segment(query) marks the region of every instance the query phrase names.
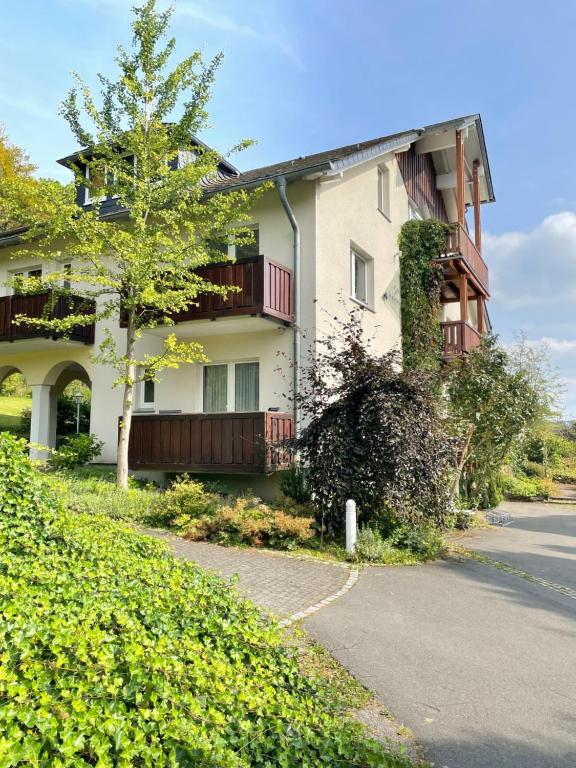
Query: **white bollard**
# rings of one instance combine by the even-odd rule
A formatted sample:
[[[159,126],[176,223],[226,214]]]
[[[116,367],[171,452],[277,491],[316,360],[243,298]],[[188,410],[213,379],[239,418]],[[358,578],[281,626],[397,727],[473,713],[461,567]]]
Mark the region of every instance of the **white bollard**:
[[[357,535],[356,506],[356,502],[351,499],[346,501],[345,509],[346,507],[346,549],[349,554],[353,554],[355,550]]]

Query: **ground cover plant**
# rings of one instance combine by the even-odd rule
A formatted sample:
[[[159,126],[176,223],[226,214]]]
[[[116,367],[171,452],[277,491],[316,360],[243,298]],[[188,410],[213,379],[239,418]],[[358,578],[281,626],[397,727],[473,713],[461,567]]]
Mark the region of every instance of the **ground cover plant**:
[[[172,557],[161,543],[138,535],[109,517],[62,511],[56,496],[25,455],[25,443],[5,434],[0,435],[0,694],[0,764],[48,766],[225,766],[232,768],[255,766],[408,766],[406,759],[388,754],[321,694],[320,684],[303,676],[292,653],[284,647],[278,630],[218,578]]]

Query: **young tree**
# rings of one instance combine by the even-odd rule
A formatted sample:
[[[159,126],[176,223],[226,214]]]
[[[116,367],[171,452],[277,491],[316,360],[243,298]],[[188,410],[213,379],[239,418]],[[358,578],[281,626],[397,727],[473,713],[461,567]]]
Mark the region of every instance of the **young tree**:
[[[514,445],[542,415],[550,403],[550,394],[545,385],[542,368],[527,363],[526,357],[520,354],[509,355],[498,343],[494,336],[489,336],[465,358],[458,360],[449,368],[446,376],[447,420],[453,432],[460,438],[462,446],[452,491],[455,495],[459,489],[467,504],[474,506],[490,506],[497,500],[494,491],[502,465]]]
[[[302,372],[302,390],[299,400],[301,411],[307,423],[295,445],[306,468],[306,477],[313,500],[320,512],[320,521],[331,533],[342,529],[344,504],[347,498],[354,498],[359,505],[362,520],[386,522],[403,521],[413,525],[427,519],[441,525],[448,510],[448,479],[454,456],[452,444],[442,429],[435,395],[424,373],[401,370],[399,357],[394,351],[380,356],[373,353],[362,333],[362,309],[354,309],[346,322],[337,321],[332,333],[324,338],[308,366]]]
[[[128,444],[137,371],[154,380],[162,369],[205,359],[200,344],[167,336],[162,354],[137,356],[137,342],[146,329],[173,322],[170,317],[193,303],[201,292],[226,293],[227,289],[207,283],[193,270],[213,260],[222,260],[222,247],[230,238],[246,243],[252,235],[245,225],[256,194],[239,191],[217,195],[207,194],[204,180],[216,177],[222,156],[195,141],[195,136],[209,125],[206,108],[221,55],[205,65],[198,50],[170,70],[169,61],[176,45],[173,37],[166,41],[171,12],[159,12],[153,0],[134,10],[132,51],[118,49],[119,78],[114,82],[101,75],[102,92],[99,106],[87,85],[76,75],[77,84],[63,104],[62,112],[80,145],[86,147],[73,167],[77,184],[87,184],[93,205],[89,208],[77,208],[74,186],[42,181],[39,195],[46,210],[40,218],[32,211],[23,211],[28,227],[27,240],[39,239],[33,252],[62,266],[41,279],[53,291],[54,301],[63,296],[71,297],[74,284],[93,303],[78,308],[70,297],[68,317],[58,321],[47,316],[26,321],[66,335],[76,325],[102,320],[117,322],[121,314],[126,330],[121,347],[108,329],[95,360],[117,370],[115,385],[124,387],[117,467],[117,485],[126,488],[128,475]],[[101,216],[101,198],[116,197],[116,217]],[[38,279],[21,283],[20,290],[38,289]],[[182,149],[190,162],[172,168]],[[181,117],[170,122],[173,111],[180,105]],[[15,194],[7,195],[9,202],[18,208]],[[250,144],[245,140],[230,151],[240,150]],[[71,273],[63,265],[72,262]]]

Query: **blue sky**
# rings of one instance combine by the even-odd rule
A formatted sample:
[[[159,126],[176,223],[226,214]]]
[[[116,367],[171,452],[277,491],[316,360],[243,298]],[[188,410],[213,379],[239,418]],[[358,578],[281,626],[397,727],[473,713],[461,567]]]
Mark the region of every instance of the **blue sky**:
[[[576,418],[576,206],[575,165],[569,133],[576,120],[573,79],[576,68],[576,3],[566,0],[543,4],[527,0],[479,0],[467,4],[450,0],[244,0],[175,0],[174,28],[180,56],[201,47],[207,56],[225,51],[212,105],[213,130],[203,138],[222,150],[244,137],[256,138],[260,143],[235,160],[239,167],[248,168],[474,112],[482,114],[497,202],[484,208],[485,256],[491,268],[493,325],[508,344],[520,330],[534,343],[545,340],[566,387],[566,412]],[[0,37],[3,65],[0,71],[0,118],[13,142],[25,147],[42,173],[66,180],[66,172],[53,161],[75,149],[74,141],[57,110],[71,83],[70,70],[75,69],[91,84],[96,72],[112,72],[116,43],[128,43],[131,0],[22,0],[4,6]]]

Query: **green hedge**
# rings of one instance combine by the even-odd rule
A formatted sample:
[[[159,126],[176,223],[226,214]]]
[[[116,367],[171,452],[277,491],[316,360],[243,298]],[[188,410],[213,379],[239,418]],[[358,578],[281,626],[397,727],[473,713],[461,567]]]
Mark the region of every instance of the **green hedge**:
[[[104,517],[62,511],[49,489],[24,456],[24,443],[1,433],[0,448],[0,767],[28,765],[56,768],[67,766],[163,766],[407,766],[405,759],[388,755],[339,712],[327,710],[316,684],[301,676],[296,660],[282,645],[280,633],[249,603],[242,600],[219,579],[190,564],[175,560],[162,544],[133,533],[128,527]]]

